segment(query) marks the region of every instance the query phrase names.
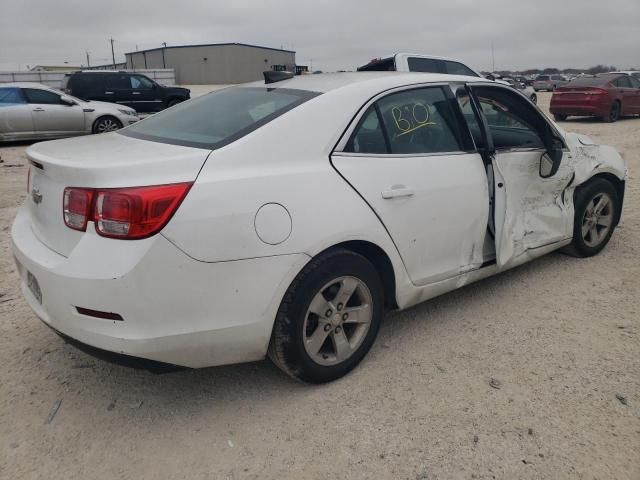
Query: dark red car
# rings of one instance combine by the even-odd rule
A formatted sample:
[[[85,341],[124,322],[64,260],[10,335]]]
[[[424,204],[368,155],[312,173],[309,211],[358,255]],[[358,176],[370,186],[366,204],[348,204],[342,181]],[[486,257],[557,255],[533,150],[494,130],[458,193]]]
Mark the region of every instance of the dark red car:
[[[607,122],[614,122],[622,116],[640,114],[640,81],[634,77],[626,74],[608,74],[595,76],[577,78],[564,86],[557,88],[552,95],[550,110],[556,120],[563,121],[569,116],[593,116],[598,117]]]

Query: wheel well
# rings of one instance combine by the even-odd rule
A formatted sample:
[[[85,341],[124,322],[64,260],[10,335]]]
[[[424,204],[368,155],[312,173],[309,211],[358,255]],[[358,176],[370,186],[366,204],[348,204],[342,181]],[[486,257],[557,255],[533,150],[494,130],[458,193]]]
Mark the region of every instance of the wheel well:
[[[331,248],[343,248],[357,253],[363,256],[373,264],[381,279],[384,289],[385,307],[389,309],[397,309],[395,275],[392,264],[386,252],[378,246],[370,242],[358,240],[349,241],[336,245]]]
[[[599,178],[606,180],[614,186],[620,205],[617,216],[614,220],[614,224],[617,225],[620,219],[624,197],[625,191],[625,181],[620,179],[614,175],[610,173],[598,173],[592,177],[592,179]]]

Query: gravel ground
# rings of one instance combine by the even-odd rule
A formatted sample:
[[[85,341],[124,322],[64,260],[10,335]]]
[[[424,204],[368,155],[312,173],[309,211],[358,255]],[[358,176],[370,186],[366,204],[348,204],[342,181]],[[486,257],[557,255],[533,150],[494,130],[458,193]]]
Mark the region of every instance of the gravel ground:
[[[640,333],[639,318],[640,188],[635,171],[640,171],[640,118],[605,124],[590,120],[563,121],[564,129],[587,134],[622,151],[631,168],[623,219],[607,248],[595,258],[583,260],[555,254],[400,313],[389,314],[370,354],[352,374],[327,386],[309,386],[292,381],[267,362],[156,375],[113,365],[91,358],[67,345],[36,318],[21,297],[10,247],[9,231],[16,209],[25,195],[25,144],[0,147],[0,382],[0,479],[206,478],[211,479],[343,479],[633,479],[640,479]],[[545,109],[551,95],[542,93],[539,98]],[[56,406],[60,407],[50,423],[46,420]]]

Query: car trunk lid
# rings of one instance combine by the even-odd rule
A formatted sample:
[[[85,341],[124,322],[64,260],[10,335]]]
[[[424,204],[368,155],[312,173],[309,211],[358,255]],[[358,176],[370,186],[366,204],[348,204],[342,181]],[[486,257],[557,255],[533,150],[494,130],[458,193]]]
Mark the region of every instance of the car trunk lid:
[[[98,188],[117,188],[167,184],[194,181],[209,154],[209,150],[166,144],[131,138],[114,133],[39,143],[27,149],[27,154],[30,164],[29,193],[27,199],[32,230],[39,239],[52,250],[67,257],[86,233],[70,229],[63,222],[63,196],[65,187]],[[86,230],[94,227],[90,222]]]

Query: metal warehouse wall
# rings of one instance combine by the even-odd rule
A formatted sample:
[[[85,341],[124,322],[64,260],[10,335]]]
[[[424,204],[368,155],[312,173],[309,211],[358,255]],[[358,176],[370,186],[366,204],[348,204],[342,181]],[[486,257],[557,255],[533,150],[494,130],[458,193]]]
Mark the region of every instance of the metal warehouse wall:
[[[231,84],[248,82],[263,79],[262,72],[271,69],[272,65],[287,65],[293,69],[295,65],[295,53],[285,51],[241,45],[222,45],[218,46],[193,46],[177,48],[168,48],[164,50],[166,67],[175,69],[177,84]],[[147,68],[162,68],[163,64],[162,55],[162,49],[127,54],[127,68],[145,68],[145,56]]]

